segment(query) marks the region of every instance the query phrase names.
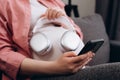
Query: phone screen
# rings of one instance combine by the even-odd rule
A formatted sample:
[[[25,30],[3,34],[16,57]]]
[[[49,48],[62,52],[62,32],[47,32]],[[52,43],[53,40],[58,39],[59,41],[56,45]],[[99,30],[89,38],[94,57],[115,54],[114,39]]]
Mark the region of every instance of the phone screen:
[[[78,55],[86,53],[89,51],[91,51],[95,53],[96,53],[99,48],[101,47],[104,42],[104,39],[98,39],[94,40],[91,40],[87,42],[83,48]]]

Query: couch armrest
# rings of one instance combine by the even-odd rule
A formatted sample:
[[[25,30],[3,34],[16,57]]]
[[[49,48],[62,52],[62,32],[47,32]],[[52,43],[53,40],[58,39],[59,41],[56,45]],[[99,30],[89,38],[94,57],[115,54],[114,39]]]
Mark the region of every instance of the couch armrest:
[[[120,60],[120,41],[110,40],[110,62],[119,62]]]

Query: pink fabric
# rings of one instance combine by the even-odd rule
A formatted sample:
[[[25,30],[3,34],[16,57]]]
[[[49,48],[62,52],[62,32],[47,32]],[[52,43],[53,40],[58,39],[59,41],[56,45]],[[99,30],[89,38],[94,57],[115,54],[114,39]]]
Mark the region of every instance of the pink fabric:
[[[30,27],[30,16],[31,14],[30,9],[30,5],[29,0],[0,0],[0,70],[2,70],[4,71],[6,75],[3,74],[2,80],[9,80],[14,79],[12,80],[17,80],[16,77],[18,73],[20,66],[20,65],[25,58],[27,57],[32,58],[29,47],[28,40],[28,35]],[[46,6],[49,7],[56,7],[64,8],[64,4],[60,1],[62,0],[38,0]],[[80,35],[82,35],[82,34],[78,27],[77,30]],[[75,23],[74,25],[76,26]]]

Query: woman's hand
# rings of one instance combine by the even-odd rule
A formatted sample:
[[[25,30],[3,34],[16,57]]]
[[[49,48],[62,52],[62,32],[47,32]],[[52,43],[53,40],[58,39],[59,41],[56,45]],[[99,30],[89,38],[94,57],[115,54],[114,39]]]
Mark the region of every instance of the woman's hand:
[[[67,52],[62,55],[64,56],[61,56],[57,61],[56,59],[55,64],[53,68],[54,68],[54,71],[56,68],[56,72],[64,74],[62,73],[74,73],[78,71],[80,69],[84,67],[82,66],[84,66],[91,60],[94,55],[94,53],[90,52],[87,53],[79,56],[76,55],[72,52]]]
[[[64,11],[65,10],[63,10],[59,8],[48,8],[46,12],[45,11],[45,15],[44,13],[41,17],[45,17],[49,19],[53,19],[57,18],[61,16],[65,16],[66,15]]]
[[[90,52],[86,53],[82,55],[77,56],[74,52],[67,52],[63,54],[60,58],[55,61],[44,61],[36,60],[28,58],[24,59],[22,63],[21,63],[19,75],[35,75],[35,74],[39,75],[37,74],[41,75],[45,75],[48,74],[46,75],[59,74],[65,74],[74,73],[76,72],[84,66],[91,60],[94,55],[94,53]]]

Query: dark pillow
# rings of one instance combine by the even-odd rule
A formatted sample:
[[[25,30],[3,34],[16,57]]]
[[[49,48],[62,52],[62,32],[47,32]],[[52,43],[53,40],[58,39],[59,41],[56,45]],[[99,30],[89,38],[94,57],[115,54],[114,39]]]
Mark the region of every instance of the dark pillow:
[[[106,33],[105,26],[103,22],[102,18],[99,14],[95,14],[95,15],[88,16],[81,18],[73,18],[73,19],[77,25],[79,25],[84,35],[84,43],[85,43],[90,40],[95,39],[103,38],[105,41],[101,48],[97,51],[95,56],[92,61],[91,61],[89,65],[95,65],[105,63],[109,61],[109,41],[108,37]]]

